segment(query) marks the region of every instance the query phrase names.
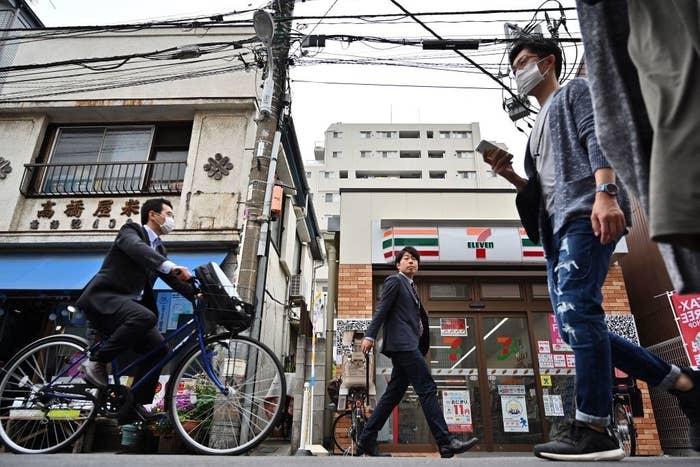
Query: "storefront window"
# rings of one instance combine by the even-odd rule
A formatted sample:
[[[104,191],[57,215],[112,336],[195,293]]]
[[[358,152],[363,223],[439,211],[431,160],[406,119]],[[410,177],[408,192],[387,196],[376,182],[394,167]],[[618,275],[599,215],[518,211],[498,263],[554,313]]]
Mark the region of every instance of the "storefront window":
[[[542,440],[542,424],[540,418],[533,361],[529,338],[527,319],[523,317],[485,317],[482,321],[484,335],[483,342],[488,378],[488,385],[491,403],[489,411],[493,428],[493,437],[495,445],[514,444],[535,444]]]
[[[521,297],[520,286],[518,283],[481,283],[481,297],[487,299],[517,299]]]
[[[467,284],[451,283],[435,283],[430,285],[430,299],[437,299],[452,298],[457,299],[469,299],[469,287]]]

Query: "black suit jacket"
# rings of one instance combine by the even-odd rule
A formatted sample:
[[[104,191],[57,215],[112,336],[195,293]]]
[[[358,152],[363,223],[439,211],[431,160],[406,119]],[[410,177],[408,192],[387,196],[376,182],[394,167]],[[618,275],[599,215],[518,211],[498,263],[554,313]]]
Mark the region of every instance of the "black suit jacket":
[[[151,248],[147,231],[139,223],[132,222],[124,225],[120,230],[112,246],[108,252],[99,271],[87,285],[76,302],[78,306],[84,310],[89,318],[91,314],[114,314],[126,301],[133,300],[143,291],[141,303],[158,314],[153,290],[153,286],[158,277],[164,280],[169,286],[189,299],[193,299],[193,288],[188,284],[183,284],[172,276],[160,273],[157,268],[168,258],[164,247],[160,246],[157,251]]]
[[[429,351],[429,330],[428,315],[421,302],[414,298],[409,279],[401,274],[394,274],[385,280],[380,301],[375,310],[373,318],[365,335],[376,340],[381,327],[384,326],[383,337],[384,341],[381,352],[389,356],[395,351],[410,351],[418,348],[424,356]],[[424,332],[420,336],[419,319],[422,323]]]

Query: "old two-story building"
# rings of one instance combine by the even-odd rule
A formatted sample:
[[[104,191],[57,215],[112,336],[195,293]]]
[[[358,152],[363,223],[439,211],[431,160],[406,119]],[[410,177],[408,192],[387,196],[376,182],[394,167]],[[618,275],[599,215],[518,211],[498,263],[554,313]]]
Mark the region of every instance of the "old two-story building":
[[[177,229],[163,239],[173,262],[192,268],[214,260],[229,276],[234,277],[245,219],[250,170],[255,142],[257,105],[261,75],[256,65],[257,46],[251,25],[182,30],[178,27],[108,28],[77,35],[55,29],[49,38],[36,30],[14,33],[25,37],[12,46],[12,69],[4,73],[0,98],[0,289],[0,361],[5,361],[22,346],[39,337],[58,332],[85,334],[85,316],[68,308],[98,269],[120,226],[128,222],[140,222],[139,209],[148,198],[163,197],[173,202]],[[282,148],[276,170],[276,184],[284,191],[278,213],[270,224],[270,244],[260,337],[284,361],[285,371],[293,371],[298,343],[303,350],[310,328],[307,305],[311,300],[314,267],[322,263],[323,249],[292,120],[288,115],[281,120]],[[159,328],[164,334],[176,328],[191,311],[191,305],[158,281]],[[83,59],[117,56],[122,58],[89,61]]]

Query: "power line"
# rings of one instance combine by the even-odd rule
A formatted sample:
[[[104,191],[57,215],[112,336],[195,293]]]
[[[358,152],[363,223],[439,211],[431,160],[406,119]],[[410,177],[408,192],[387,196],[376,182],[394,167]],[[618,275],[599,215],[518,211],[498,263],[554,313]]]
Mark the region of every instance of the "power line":
[[[495,90],[500,91],[501,87],[490,87],[468,86],[452,86],[430,85],[406,84],[384,83],[352,82],[330,81],[304,80],[295,79],[290,80],[295,83],[310,83],[314,84],[337,85],[362,86],[388,87],[409,88],[419,88],[442,89],[485,90]]]
[[[563,8],[550,8],[534,9],[530,8],[526,9],[508,9],[486,10],[446,11],[448,12],[418,12],[412,14],[404,10],[405,14],[364,14],[324,16],[304,16],[282,17],[276,20],[280,22],[297,20],[334,19],[350,19],[373,18],[405,17],[408,16],[433,16],[466,15],[485,15],[498,14],[521,13],[528,13],[550,11],[576,10],[576,7],[567,7]]]

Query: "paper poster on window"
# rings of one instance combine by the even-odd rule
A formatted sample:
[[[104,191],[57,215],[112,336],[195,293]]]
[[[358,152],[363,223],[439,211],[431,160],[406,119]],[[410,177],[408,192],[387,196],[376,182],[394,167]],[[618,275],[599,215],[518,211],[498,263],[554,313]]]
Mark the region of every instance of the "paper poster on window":
[[[447,337],[468,336],[468,329],[467,322],[466,318],[440,318],[440,327],[441,337]]]
[[[545,340],[539,340],[537,341],[538,347],[538,353],[543,353],[547,354],[551,353],[550,342]]]
[[[450,432],[472,432],[473,430],[469,391],[442,391],[443,405],[443,413]]]
[[[543,401],[545,416],[564,416],[562,400],[560,395],[543,395]]]
[[[554,367],[557,368],[566,368],[566,358],[564,354],[555,354],[553,355],[554,361]]]
[[[553,354],[538,354],[538,356],[539,364],[540,368],[554,368]]]
[[[564,342],[559,333],[558,327],[556,321],[556,317],[552,314],[548,315],[549,320],[550,338],[551,342],[553,351],[572,351],[569,345]]]
[[[527,416],[526,400],[524,396],[501,396],[503,426],[504,432],[529,432],[529,426]]]
[[[575,358],[574,354],[566,354],[566,366],[569,368],[575,368]]]
[[[526,395],[525,385],[498,385],[498,391],[499,395],[503,396],[512,395]]]

